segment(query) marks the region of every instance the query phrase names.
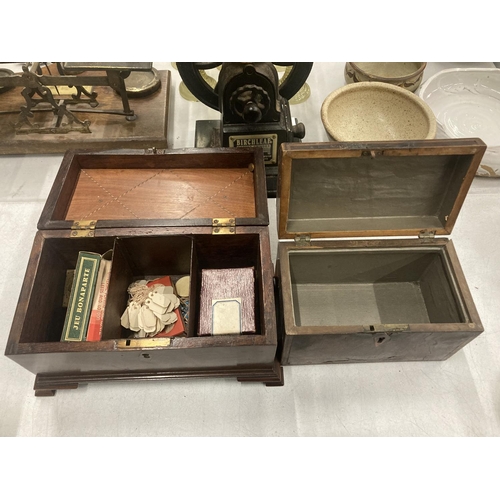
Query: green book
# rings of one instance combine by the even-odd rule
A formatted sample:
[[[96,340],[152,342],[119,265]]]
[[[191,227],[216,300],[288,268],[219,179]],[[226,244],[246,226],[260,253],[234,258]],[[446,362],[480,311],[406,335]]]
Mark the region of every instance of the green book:
[[[88,325],[90,316],[97,277],[101,259],[101,254],[81,251],[79,254],[77,262],[66,315],[61,341],[84,341],[86,338]]]

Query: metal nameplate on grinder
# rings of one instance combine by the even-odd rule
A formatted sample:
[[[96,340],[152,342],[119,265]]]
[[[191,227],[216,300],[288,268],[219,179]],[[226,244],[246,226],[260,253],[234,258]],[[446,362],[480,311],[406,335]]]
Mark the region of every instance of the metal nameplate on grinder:
[[[277,161],[278,139],[277,134],[253,134],[249,135],[245,135],[229,136],[229,147],[262,147],[264,154],[264,159],[266,164],[275,164]]]

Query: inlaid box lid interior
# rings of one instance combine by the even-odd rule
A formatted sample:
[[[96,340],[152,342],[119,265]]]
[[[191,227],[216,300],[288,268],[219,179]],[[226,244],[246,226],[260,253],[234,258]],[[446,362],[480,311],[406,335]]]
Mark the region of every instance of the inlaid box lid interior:
[[[291,238],[304,233],[314,237],[400,236],[417,235],[424,230],[438,234],[450,234],[486,147],[480,139],[451,139],[401,142],[284,144],[281,154],[278,219],[279,238]]]
[[[74,221],[97,221],[96,227],[185,226],[195,226],[212,225],[213,219],[235,219],[235,225],[268,225],[268,219],[264,167],[262,151],[252,148],[230,149],[200,149],[164,151],[158,154],[102,153],[68,152],[64,158],[38,225],[39,229],[61,229],[71,227]]]

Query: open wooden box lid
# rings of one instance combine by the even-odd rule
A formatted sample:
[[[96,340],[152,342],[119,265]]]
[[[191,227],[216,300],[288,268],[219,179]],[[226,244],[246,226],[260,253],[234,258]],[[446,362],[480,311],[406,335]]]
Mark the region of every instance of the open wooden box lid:
[[[265,169],[262,150],[254,148],[218,148],[214,149],[157,150],[91,153],[82,151],[69,151],[65,155],[38,223],[38,229],[75,229],[75,224],[92,225],[96,228],[109,228],[213,226],[215,221],[223,221],[222,225],[267,225],[269,221],[266,191]]]
[[[443,140],[336,143],[292,143],[282,145],[279,169],[278,204],[278,233],[280,239],[289,239],[305,235],[316,238],[381,236],[412,236],[427,232],[441,235],[450,234],[486,147],[481,139],[451,139]]]

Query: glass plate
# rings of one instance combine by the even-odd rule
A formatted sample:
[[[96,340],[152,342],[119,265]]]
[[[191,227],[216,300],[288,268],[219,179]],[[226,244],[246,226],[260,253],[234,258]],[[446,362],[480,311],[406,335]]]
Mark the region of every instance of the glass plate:
[[[424,83],[419,91],[419,95],[431,108],[436,116],[437,124],[437,138],[450,138],[479,137],[486,143],[488,147],[477,173],[481,176],[500,177],[500,69],[457,68],[444,70],[434,75]]]

